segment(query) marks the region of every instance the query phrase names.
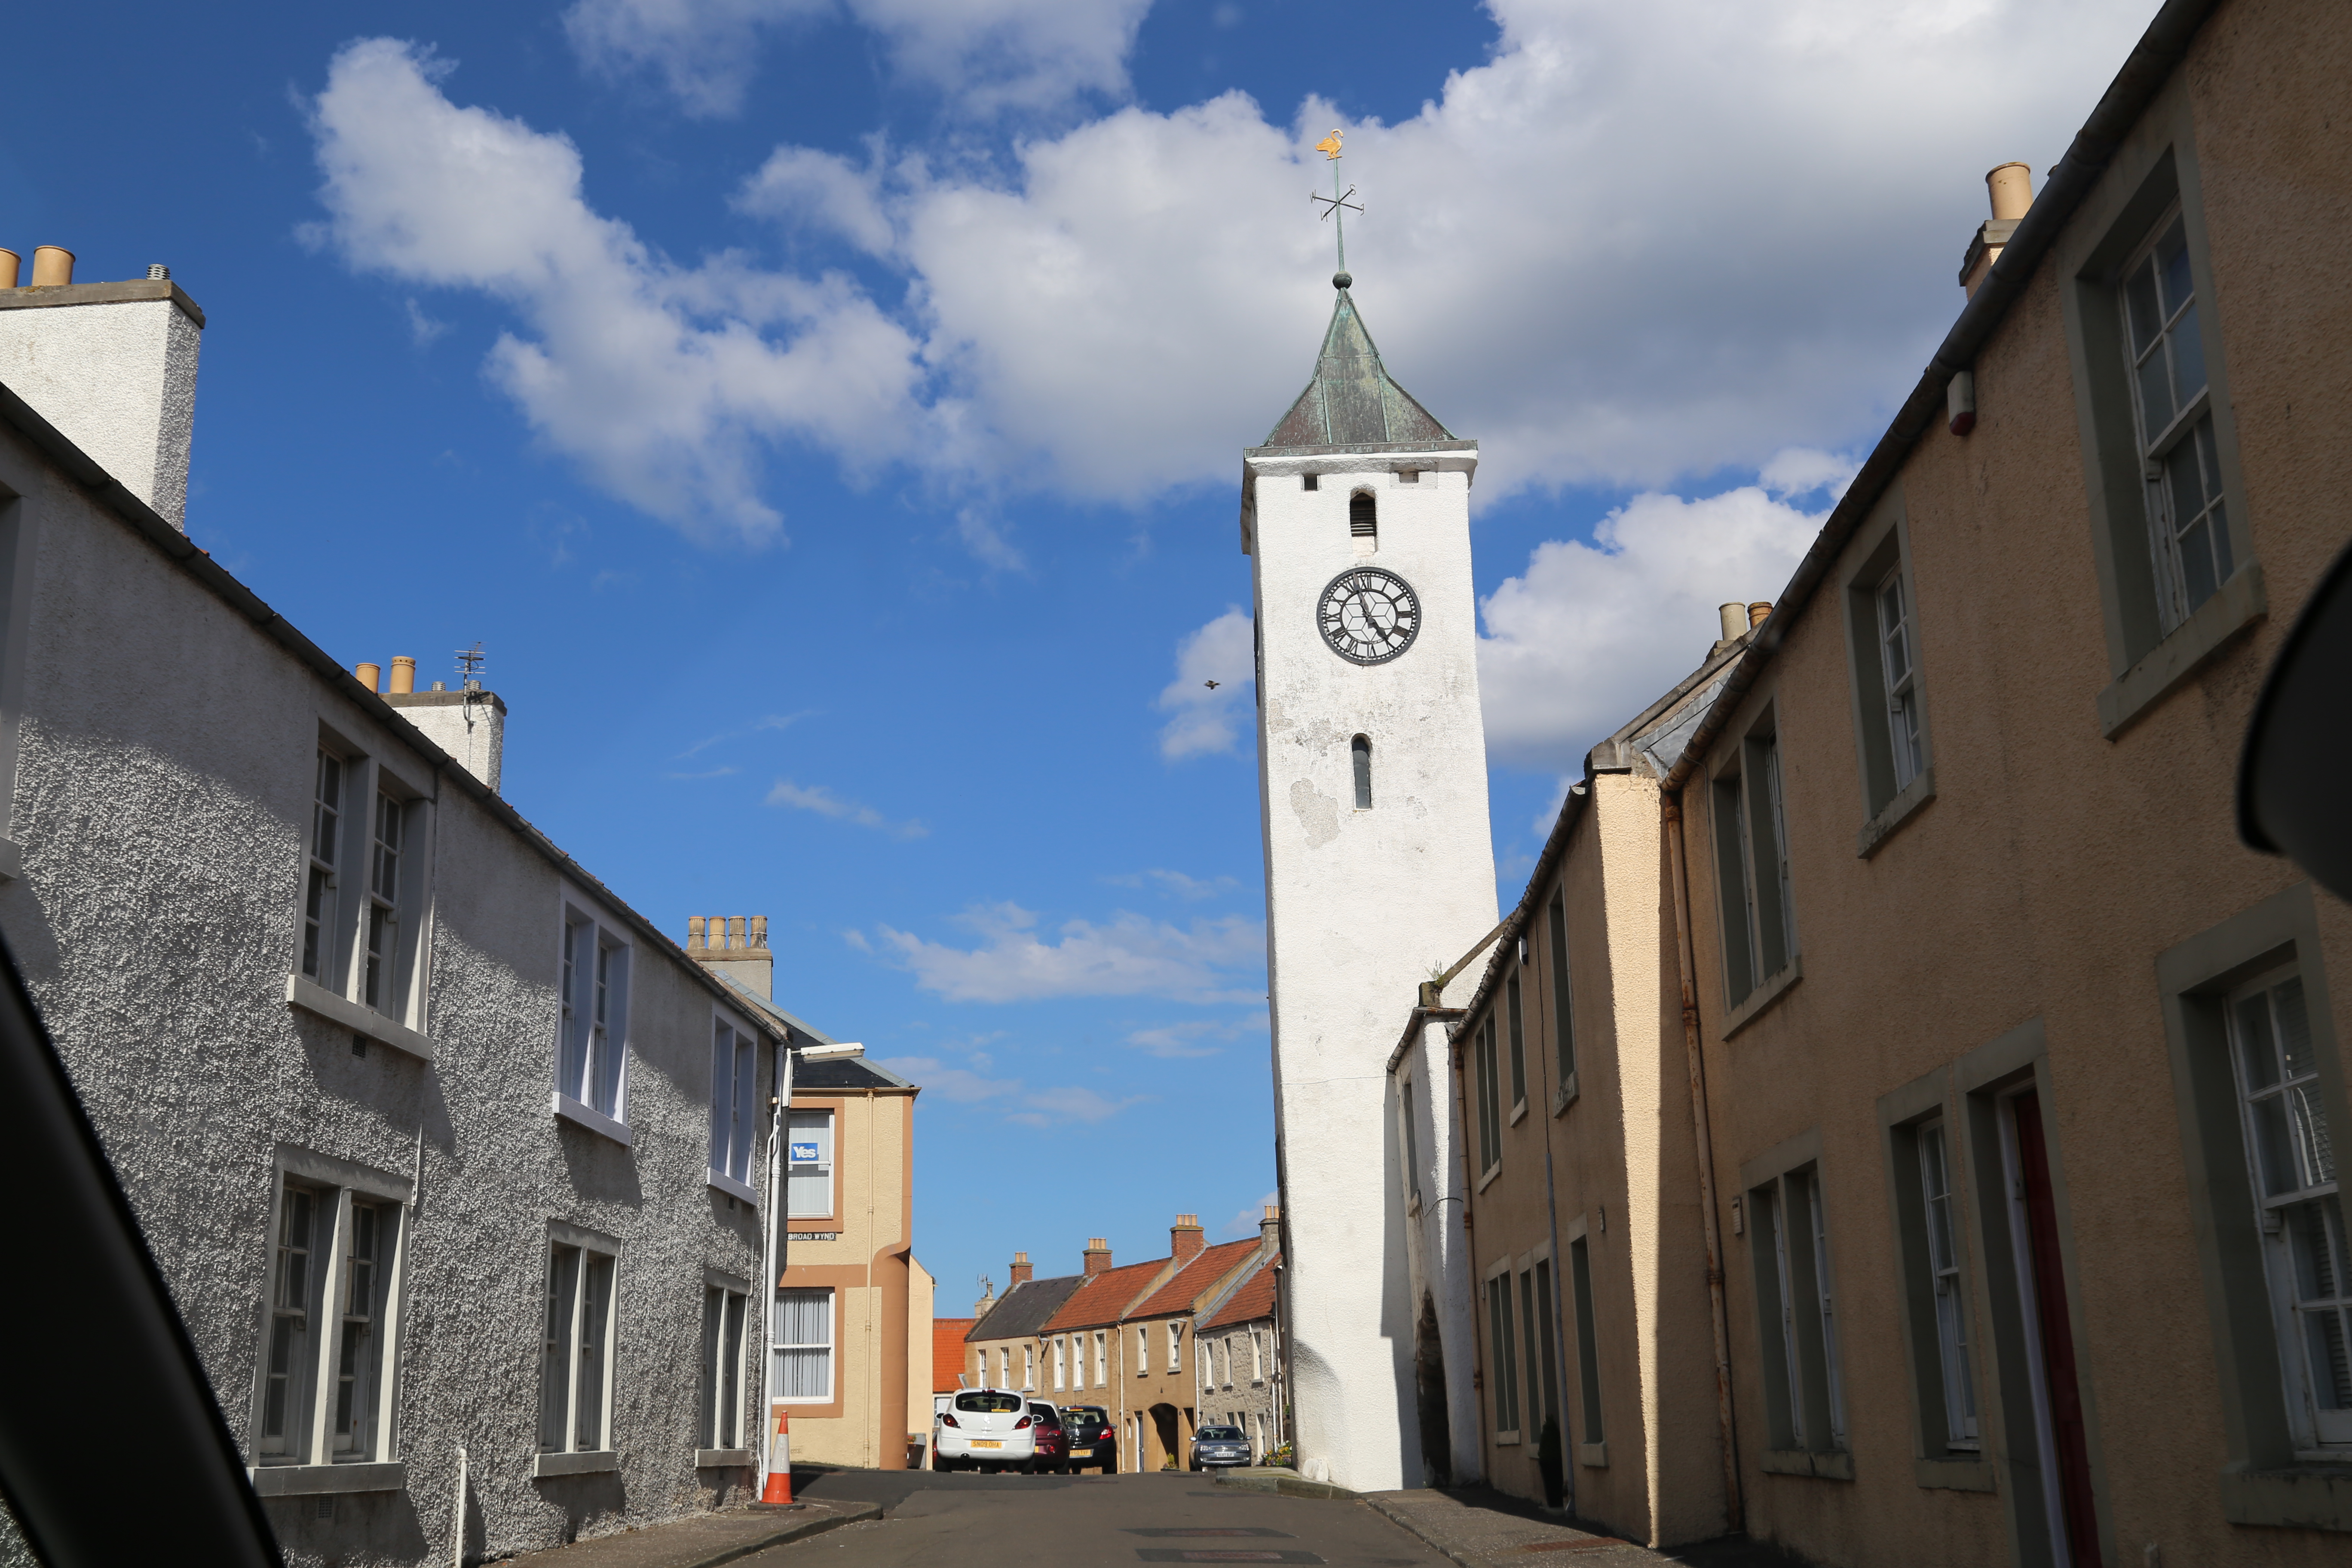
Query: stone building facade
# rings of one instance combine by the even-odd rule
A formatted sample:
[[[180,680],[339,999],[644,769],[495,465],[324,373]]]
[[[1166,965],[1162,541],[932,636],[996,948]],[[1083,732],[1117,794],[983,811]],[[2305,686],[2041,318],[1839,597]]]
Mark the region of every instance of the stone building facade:
[[[523,1552],[739,1500],[757,1471],[769,1115],[778,1055],[797,1035],[697,963],[404,714],[414,663],[394,660],[394,692],[355,676],[191,543],[176,526],[199,311],[167,282],[0,290],[0,363],[23,344],[132,343],[121,357],[43,358],[33,398],[0,385],[0,924],[130,1196],[290,1562],[418,1563]],[[147,455],[117,475],[79,443]],[[115,332],[103,312],[157,310]],[[77,377],[105,384],[105,397],[69,396]]]
[[[1283,1363],[1278,1310],[1280,1256],[1272,1236],[1200,1308],[1194,1331],[1197,1425],[1229,1424],[1241,1427],[1250,1438],[1254,1461],[1261,1463],[1286,1440],[1280,1369]],[[1278,1215],[1270,1210],[1265,1224],[1278,1232]]]
[[[1694,682],[1593,751],[1524,895],[1461,1005],[1425,992],[1407,1024],[1390,1077],[1400,1198],[1456,1247],[1426,1278],[1473,1310],[1476,1345],[1423,1418],[1455,1421],[1468,1384],[1479,1463],[1496,1487],[1535,1496],[1529,1433],[1557,1419],[1577,1511],[1655,1542],[1740,1528],[1822,1563],[2314,1564],[2341,1560],[2352,1525],[2352,1310],[2331,1135],[2352,1121],[2344,1059],[2352,912],[2294,867],[2239,841],[2232,797],[2241,744],[2263,675],[2322,574],[2347,548],[2352,442],[2312,415],[2352,404],[2352,164],[2338,146],[2352,30],[2315,0],[2186,0],[2166,5],[2037,198],[2008,164],[1960,268],[1967,306],[1778,600],[1727,622]],[[1435,1142],[1417,1095],[1432,1065],[1460,1085],[1456,1123]]]

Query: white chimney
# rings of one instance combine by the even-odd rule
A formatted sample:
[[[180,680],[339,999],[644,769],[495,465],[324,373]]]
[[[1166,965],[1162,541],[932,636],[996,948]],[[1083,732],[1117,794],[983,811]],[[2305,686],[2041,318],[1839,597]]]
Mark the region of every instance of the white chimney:
[[[467,679],[457,691],[445,690],[437,681],[430,691],[414,691],[415,659],[403,656],[393,660],[394,676],[390,690],[382,693],[385,701],[430,740],[495,793],[500,788],[505,705],[497,694],[483,689],[478,680]],[[373,688],[381,671],[374,664],[361,664],[354,669],[362,684]]]
[[[145,280],[76,284],[71,281],[72,255],[58,247],[38,248],[31,286],[0,288],[0,384],[4,384],[127,489],[176,527],[184,529],[202,311],[168,279],[168,269],[152,266]]]

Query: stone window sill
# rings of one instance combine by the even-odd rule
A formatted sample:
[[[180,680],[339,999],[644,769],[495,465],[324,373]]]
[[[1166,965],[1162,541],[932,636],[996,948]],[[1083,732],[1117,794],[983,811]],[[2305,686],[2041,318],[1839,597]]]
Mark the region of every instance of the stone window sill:
[[[1802,979],[1801,956],[1795,958],[1754,990],[1727,1014],[1719,1036],[1720,1039],[1727,1041],[1743,1029],[1758,1016],[1773,1006]]]
[[[418,1059],[428,1062],[435,1060],[436,1047],[430,1037],[403,1026],[379,1013],[340,995],[297,973],[289,974],[286,999],[288,1005],[301,1010]]]
[[[257,1466],[247,1470],[255,1493],[260,1496],[306,1496],[405,1490],[405,1468],[403,1462]]]
[[[2266,613],[2266,595],[2259,562],[2249,562],[2168,637],[2098,695],[2096,703],[2103,736],[2111,741],[2198,672],[2207,661]]]
[[[1580,1096],[1579,1075],[1571,1070],[1555,1092],[1550,1110],[1553,1117],[1560,1116]]]
[[[2236,1465],[2224,1469],[2219,1478],[2224,1518],[2234,1523],[2352,1532],[2352,1464],[2304,1464],[2259,1471]]]
[[[1476,1184],[1475,1191],[1481,1194],[1500,1176],[1502,1169],[1502,1162],[1498,1161],[1482,1174]]]
[[[710,1188],[756,1206],[758,1194],[749,1184],[719,1172],[707,1171],[707,1184]]]
[[[625,1121],[617,1121],[557,1090],[551,1092],[551,1112],[559,1119],[572,1122],[627,1147],[633,1145],[633,1134]]]
[[[1521,1444],[1521,1436],[1517,1430],[1506,1432],[1497,1432],[1495,1440],[1496,1447],[1516,1447]]]
[[[618,1467],[618,1451],[604,1450],[569,1453],[539,1453],[534,1459],[531,1478],[536,1479],[617,1471]]]
[[[1580,1467],[1594,1468],[1607,1468],[1609,1464],[1606,1441],[1577,1445],[1577,1460]]]
[[[1924,770],[1857,833],[1857,858],[1870,858],[1893,834],[1936,796],[1935,772],[1932,765]]]
[[[1772,1450],[1763,1452],[1759,1461],[1761,1469],[1767,1473],[1849,1481],[1853,1479],[1853,1458],[1849,1451]]]
[[[1994,1466],[1990,1462],[1961,1455],[1915,1460],[1915,1479],[1920,1488],[1989,1492],[1996,1490]]]
[[[695,1465],[698,1469],[705,1468],[749,1467],[754,1463],[751,1449],[746,1448],[698,1449],[695,1451]]]
[[[1515,1101],[1512,1110],[1508,1119],[1508,1125],[1516,1126],[1528,1115],[1528,1101],[1523,1098]]]
[[[0,836],[0,882],[20,879],[22,876],[22,858],[20,847],[11,838]]]

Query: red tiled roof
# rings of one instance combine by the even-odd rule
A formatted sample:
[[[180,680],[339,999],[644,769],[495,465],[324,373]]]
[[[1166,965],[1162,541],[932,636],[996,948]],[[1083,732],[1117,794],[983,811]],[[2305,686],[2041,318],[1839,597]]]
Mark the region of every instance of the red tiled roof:
[[[1088,1279],[1044,1326],[1046,1331],[1102,1327],[1118,1322],[1129,1302],[1146,1289],[1170,1260],[1163,1258],[1109,1269]]]
[[[1208,1247],[1190,1260],[1184,1268],[1146,1300],[1130,1309],[1129,1317],[1148,1317],[1171,1315],[1187,1311],[1206,1296],[1251,1254],[1262,1245],[1258,1237]]]
[[[1270,1258],[1234,1292],[1213,1318],[1202,1326],[1203,1331],[1272,1318],[1276,1310],[1276,1258]]]
[[[933,1394],[953,1392],[960,1386],[960,1375],[965,1368],[964,1336],[977,1320],[968,1318],[953,1319],[934,1317],[932,1327]]]

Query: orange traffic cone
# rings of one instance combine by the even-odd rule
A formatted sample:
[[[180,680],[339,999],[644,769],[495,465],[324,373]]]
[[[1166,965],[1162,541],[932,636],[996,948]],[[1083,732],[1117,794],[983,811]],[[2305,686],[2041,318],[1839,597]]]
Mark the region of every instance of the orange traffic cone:
[[[792,1502],[789,1433],[789,1408],[780,1401],[772,1404],[772,1436],[769,1453],[767,1478],[761,1499],[762,1503],[788,1505]]]

